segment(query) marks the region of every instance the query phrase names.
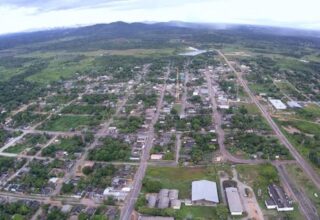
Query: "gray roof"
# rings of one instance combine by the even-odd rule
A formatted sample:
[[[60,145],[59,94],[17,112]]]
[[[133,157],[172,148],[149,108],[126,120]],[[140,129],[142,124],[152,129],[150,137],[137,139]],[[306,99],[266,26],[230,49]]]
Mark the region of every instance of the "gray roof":
[[[231,213],[234,212],[243,212],[243,208],[242,205],[238,191],[238,189],[234,187],[229,187],[225,189],[228,203],[229,209]]]
[[[158,204],[158,208],[162,209],[170,207],[169,206],[169,198],[167,197],[163,197],[159,199]]]
[[[204,200],[212,202],[219,203],[218,193],[217,191],[217,187],[216,183],[211,181],[205,180],[201,180],[199,181],[193,181],[192,184],[192,201]]]

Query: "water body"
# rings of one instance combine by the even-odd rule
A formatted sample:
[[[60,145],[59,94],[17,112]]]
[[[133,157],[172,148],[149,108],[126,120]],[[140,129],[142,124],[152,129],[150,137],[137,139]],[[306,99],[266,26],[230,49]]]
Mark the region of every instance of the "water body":
[[[206,50],[200,50],[196,48],[190,47],[187,49],[189,51],[181,53],[178,55],[185,56],[194,56],[207,52]]]

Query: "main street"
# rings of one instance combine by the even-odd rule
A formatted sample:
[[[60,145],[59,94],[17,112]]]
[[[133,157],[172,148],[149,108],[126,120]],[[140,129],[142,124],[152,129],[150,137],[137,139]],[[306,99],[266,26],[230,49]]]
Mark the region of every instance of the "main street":
[[[154,133],[154,126],[156,123],[159,117],[160,113],[166,88],[166,82],[168,78],[170,71],[169,67],[168,66],[168,71],[165,73],[164,82],[163,86],[162,86],[159,99],[157,105],[156,112],[151,123],[150,124],[148,132],[144,150],[142,154],[139,167],[134,178],[134,183],[132,189],[130,193],[126,199],[124,206],[121,211],[121,215],[120,219],[123,220],[129,220],[134,209],[134,206],[137,199],[142,186],[142,181],[144,177],[148,164],[149,154],[150,156],[150,151],[153,145]]]

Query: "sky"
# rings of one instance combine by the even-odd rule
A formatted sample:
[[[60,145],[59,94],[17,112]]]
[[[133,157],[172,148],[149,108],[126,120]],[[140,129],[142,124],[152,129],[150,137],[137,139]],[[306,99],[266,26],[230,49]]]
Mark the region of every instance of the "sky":
[[[116,21],[134,22],[155,21],[153,22],[176,21],[216,23],[251,24],[288,27],[303,29],[313,29],[320,30],[320,0],[0,0],[0,34],[60,27],[66,27],[82,25],[89,25],[99,23],[108,23]]]

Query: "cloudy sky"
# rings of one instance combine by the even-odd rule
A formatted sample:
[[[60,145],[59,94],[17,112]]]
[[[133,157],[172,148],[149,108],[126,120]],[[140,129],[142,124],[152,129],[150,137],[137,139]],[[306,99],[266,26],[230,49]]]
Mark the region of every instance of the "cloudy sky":
[[[316,29],[320,30],[320,0],[0,0],[0,34],[30,30],[58,27],[62,27],[119,21],[133,22],[138,21],[167,21],[176,20],[194,22],[225,23],[237,23],[267,25],[312,29]]]

